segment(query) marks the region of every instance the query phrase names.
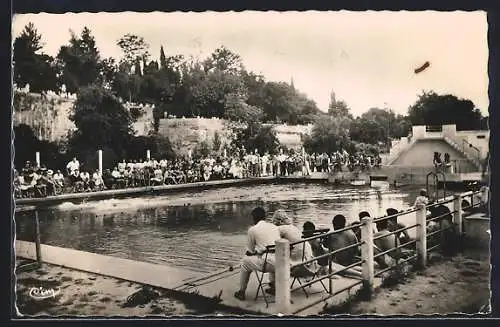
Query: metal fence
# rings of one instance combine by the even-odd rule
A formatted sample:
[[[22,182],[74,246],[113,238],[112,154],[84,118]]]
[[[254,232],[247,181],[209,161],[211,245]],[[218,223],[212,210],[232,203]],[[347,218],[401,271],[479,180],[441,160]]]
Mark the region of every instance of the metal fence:
[[[380,276],[407,263],[416,268],[426,268],[430,252],[443,251],[443,235],[448,231],[453,230],[452,234],[457,236],[456,246],[460,247],[463,231],[463,211],[475,210],[480,204],[476,198],[480,192],[471,192],[448,196],[429,205],[410,208],[393,215],[376,218],[366,217],[360,223],[336,230],[326,232],[291,243],[282,239],[276,242],[275,248],[276,264],[275,270],[276,286],[276,307],[277,313],[288,314],[296,314],[331,298],[360,284],[369,293],[373,292],[375,278]],[[348,230],[353,230],[361,228],[361,239],[356,243],[340,249],[330,250],[321,255],[296,263],[291,264],[289,253],[291,247],[301,246],[304,254],[306,242],[320,241]],[[291,273],[294,268],[312,263],[328,257],[328,272],[324,275],[316,275],[311,279],[295,287],[291,287],[291,281],[294,277]],[[328,280],[328,286],[325,290],[325,295],[313,301],[293,310],[291,304],[291,293],[302,288]],[[374,225],[383,221],[393,220],[406,215],[414,215],[415,223],[401,228],[389,230],[380,235],[374,235]],[[333,258],[337,254],[355,247],[361,247],[361,255],[359,259],[341,269],[332,270]],[[355,267],[361,267],[362,275],[361,279],[339,289],[334,290],[333,277]],[[396,241],[392,248],[384,250],[380,249],[375,245],[376,241],[390,235],[395,235],[397,240],[400,233],[414,229],[416,237],[402,244]],[[375,271],[375,264],[384,256],[392,257],[392,263],[387,267]],[[433,229],[428,229],[433,222],[437,226]],[[468,204],[462,207],[463,202]],[[428,215],[428,210],[433,213]],[[409,248],[413,250],[403,251]]]

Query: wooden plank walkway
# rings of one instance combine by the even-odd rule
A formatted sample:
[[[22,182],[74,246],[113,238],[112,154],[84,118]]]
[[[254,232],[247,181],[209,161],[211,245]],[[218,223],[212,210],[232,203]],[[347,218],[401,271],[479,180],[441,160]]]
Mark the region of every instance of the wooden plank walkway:
[[[92,253],[42,244],[41,251],[42,261],[46,263],[116,278],[138,283],[167,289],[171,289],[189,279],[197,277],[201,275],[191,271],[162,265],[136,261]],[[36,256],[35,243],[15,240],[15,251],[16,257],[33,260],[36,260]]]

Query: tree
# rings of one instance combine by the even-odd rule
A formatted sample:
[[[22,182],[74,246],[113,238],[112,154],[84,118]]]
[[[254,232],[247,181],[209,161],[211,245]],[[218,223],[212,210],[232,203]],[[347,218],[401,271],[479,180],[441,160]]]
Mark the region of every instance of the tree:
[[[165,69],[167,66],[166,56],[165,55],[163,46],[161,46],[160,51],[160,67],[161,69]]]
[[[483,117],[479,109],[477,109],[472,101],[465,99],[460,99],[455,96],[450,94],[444,95],[439,95],[434,92],[424,92],[418,98],[415,104],[409,107],[408,112],[408,118],[413,125],[435,125],[456,124],[458,130],[476,130],[481,128],[481,121]]]
[[[378,142],[382,142],[387,143],[388,140],[386,130],[381,124],[374,119],[368,119],[363,117],[355,120],[351,123],[349,134],[351,139],[354,141],[370,144],[377,144]]]
[[[209,58],[204,61],[204,68],[206,72],[213,70],[218,70],[223,72],[236,74],[242,67],[241,57],[235,53],[228,49],[223,46],[221,46],[214,51]]]
[[[273,126],[265,126],[258,122],[252,122],[243,127],[234,126],[234,133],[235,137],[232,145],[238,148],[244,147],[249,150],[252,151],[256,149],[262,154],[266,152],[272,154],[276,153],[280,145],[280,144]]]
[[[214,152],[218,152],[221,148],[221,138],[218,132],[217,131],[214,133],[213,142],[213,150]]]
[[[66,86],[66,90],[72,93],[77,93],[78,89],[95,83],[101,79],[100,68],[101,68],[100,55],[95,43],[95,40],[88,28],[84,27],[79,37],[71,31],[70,44],[60,48],[57,58],[61,64],[62,68],[62,83]]]
[[[28,83],[32,92],[40,92],[48,90],[58,91],[57,73],[55,64],[53,58],[43,53],[38,53],[42,48],[41,36],[38,32],[33,23],[28,23],[25,27],[20,35],[15,39],[13,47],[13,60],[14,64],[13,81],[20,87],[25,87]]]
[[[339,117],[335,118],[328,116],[317,120],[313,127],[311,135],[305,136],[304,142],[304,146],[307,151],[320,153],[325,152],[330,153],[339,150],[344,149],[348,151],[353,149],[354,146],[349,137],[349,131],[350,119],[346,117]]]
[[[118,98],[108,91],[96,86],[89,86],[79,90],[70,119],[74,122],[77,129],[70,139],[71,148],[76,152],[89,151],[95,151],[100,148],[106,146],[114,150],[119,157],[125,156],[128,145],[133,134],[133,130],[131,125],[133,121],[129,112],[121,103]]]
[[[130,66],[136,63],[137,60],[146,60],[150,57],[149,50],[149,44],[145,41],[143,37],[131,34],[126,34],[118,40],[117,43],[124,55],[123,61]]]
[[[350,113],[350,109],[344,101],[340,101],[336,99],[336,96],[334,92],[331,93],[331,98],[328,110],[328,114],[334,117],[348,117],[352,119],[352,114]]]

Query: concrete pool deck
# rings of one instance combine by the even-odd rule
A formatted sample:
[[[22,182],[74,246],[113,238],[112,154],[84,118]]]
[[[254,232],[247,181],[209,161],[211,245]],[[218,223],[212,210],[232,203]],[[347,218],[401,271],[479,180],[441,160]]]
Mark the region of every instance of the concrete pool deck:
[[[125,280],[167,289],[170,289],[188,280],[201,275],[188,270],[170,267],[162,265],[136,261],[70,249],[41,244],[41,256],[43,262],[55,265]],[[35,243],[17,240],[15,242],[15,256],[25,259],[36,260],[36,250]]]
[[[257,280],[255,274],[251,276],[246,296],[246,301],[237,300],[233,295],[239,284],[239,267],[210,274],[209,275],[161,265],[124,259],[41,244],[41,251],[42,261],[49,264],[124,280],[144,285],[148,285],[189,295],[194,294],[209,301],[220,296],[219,306],[233,312],[244,314],[271,315],[276,314],[276,310],[273,296],[267,295],[269,304],[267,307],[262,294],[255,301],[255,296],[257,289]],[[292,309],[296,315],[316,315],[322,312],[326,304],[330,306],[343,303],[360,288],[358,279],[338,277],[333,279],[332,288],[333,292],[347,289],[330,298],[319,283],[307,288],[308,298],[301,289],[292,292]],[[25,259],[36,260],[35,243],[15,240],[16,257]],[[375,289],[381,284],[381,278],[375,278]],[[297,311],[315,302],[319,302],[305,310],[295,313]],[[324,279],[324,283],[328,288],[328,280]]]

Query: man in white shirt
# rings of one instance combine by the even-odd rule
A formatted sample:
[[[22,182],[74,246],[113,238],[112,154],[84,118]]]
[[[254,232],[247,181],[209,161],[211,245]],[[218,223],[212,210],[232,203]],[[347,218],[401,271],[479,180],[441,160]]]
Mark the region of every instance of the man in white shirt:
[[[68,174],[74,176],[75,176],[74,172],[80,169],[80,162],[77,162],[79,161],[75,159],[77,158],[73,158],[73,160],[71,160],[66,166],[67,171],[68,169]]]
[[[274,286],[274,268],[275,260],[274,253],[268,253],[266,258],[265,252],[267,246],[275,245],[275,242],[280,239],[280,233],[277,226],[269,222],[265,222],[265,209],[258,207],[252,211],[254,226],[250,227],[248,231],[248,242],[246,254],[241,263],[240,278],[240,289],[233,295],[240,300],[245,300],[245,293],[252,271],[265,271],[270,273],[270,288],[266,292],[273,294],[275,290]]]

